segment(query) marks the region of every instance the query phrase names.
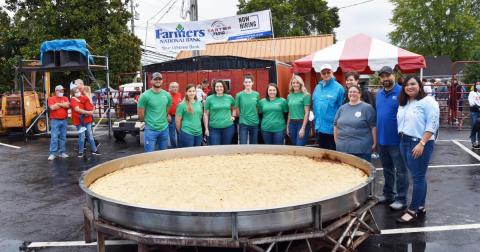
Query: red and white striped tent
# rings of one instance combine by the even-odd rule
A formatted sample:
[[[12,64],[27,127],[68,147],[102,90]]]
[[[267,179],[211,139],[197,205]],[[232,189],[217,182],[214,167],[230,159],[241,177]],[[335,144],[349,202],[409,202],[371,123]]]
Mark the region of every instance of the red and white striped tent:
[[[293,72],[298,73],[306,73],[311,71],[312,67],[318,72],[323,64],[330,64],[335,72],[340,68],[342,72],[356,71],[362,73],[369,73],[380,70],[384,66],[389,66],[393,68],[398,66],[402,72],[415,72],[426,67],[425,59],[422,55],[416,54],[363,34],[359,34],[354,36],[302,58],[293,62]]]

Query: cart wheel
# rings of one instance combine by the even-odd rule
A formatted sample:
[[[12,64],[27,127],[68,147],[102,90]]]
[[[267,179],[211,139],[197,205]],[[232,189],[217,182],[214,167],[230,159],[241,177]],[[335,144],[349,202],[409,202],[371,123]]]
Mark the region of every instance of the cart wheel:
[[[126,137],[126,132],[118,131],[114,131],[113,134],[116,140],[120,141],[124,141],[125,135]]]
[[[47,130],[46,118],[43,116],[41,116],[36,122],[33,128],[36,133],[45,133]]]

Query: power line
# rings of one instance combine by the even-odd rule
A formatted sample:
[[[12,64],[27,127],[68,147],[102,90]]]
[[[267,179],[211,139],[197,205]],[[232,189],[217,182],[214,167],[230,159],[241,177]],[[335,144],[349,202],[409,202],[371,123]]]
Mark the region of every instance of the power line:
[[[154,23],[159,23],[163,18],[165,15],[169,13],[169,12],[178,1],[179,0],[175,0],[172,4],[173,5],[170,5],[169,9]]]
[[[368,0],[366,1],[365,1],[349,5],[337,8],[339,9],[343,9],[351,7],[356,6],[367,3],[374,1],[376,0]]]

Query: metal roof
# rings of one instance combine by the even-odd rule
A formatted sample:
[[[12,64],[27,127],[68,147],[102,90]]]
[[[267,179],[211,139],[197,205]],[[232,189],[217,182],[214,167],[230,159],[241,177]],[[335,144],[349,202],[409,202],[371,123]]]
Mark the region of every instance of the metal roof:
[[[200,50],[200,56],[233,56],[258,59],[272,60],[276,60],[287,63],[291,63],[295,60],[303,57],[314,52],[330,46],[334,43],[334,36],[330,34],[325,35],[320,35],[304,36],[261,39],[248,40],[244,41],[226,42],[210,44],[206,44],[206,50]],[[180,51],[176,57],[177,59],[192,58],[192,51]]]

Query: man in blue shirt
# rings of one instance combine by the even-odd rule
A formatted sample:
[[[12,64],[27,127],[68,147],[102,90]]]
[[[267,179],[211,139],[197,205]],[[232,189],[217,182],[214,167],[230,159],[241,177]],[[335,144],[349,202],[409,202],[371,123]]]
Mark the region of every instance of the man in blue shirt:
[[[383,167],[383,172],[385,181],[383,191],[383,195],[379,197],[379,203],[389,203],[391,208],[395,210],[400,210],[405,208],[407,203],[407,193],[409,184],[407,170],[403,159],[401,155],[399,146],[400,142],[397,125],[397,113],[399,104],[398,99],[403,88],[395,82],[395,76],[391,67],[385,66],[378,72],[383,88],[377,92],[376,98],[377,126],[378,141],[380,160]],[[396,193],[394,190],[396,187]]]
[[[339,108],[343,104],[345,91],[342,85],[337,82],[333,76],[332,67],[328,63],[321,66],[320,71],[322,80],[317,83],[312,96],[315,130],[318,143],[320,148],[323,148],[332,150],[336,150],[333,133],[333,124],[335,115]]]

